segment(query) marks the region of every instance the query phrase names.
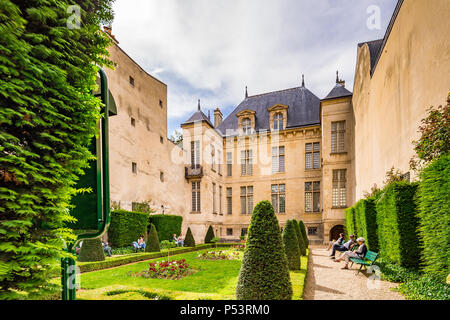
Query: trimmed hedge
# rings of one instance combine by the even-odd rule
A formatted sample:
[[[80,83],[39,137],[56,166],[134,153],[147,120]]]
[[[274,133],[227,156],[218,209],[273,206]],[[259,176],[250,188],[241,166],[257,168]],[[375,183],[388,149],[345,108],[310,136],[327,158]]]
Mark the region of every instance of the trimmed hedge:
[[[358,237],[362,237],[365,238],[368,249],[375,252],[379,251],[378,241],[377,224],[376,218],[377,216],[375,198],[367,198],[359,201],[354,207],[354,217],[356,221],[356,228],[358,231]]]
[[[111,222],[108,231],[108,240],[111,246],[118,248],[130,246],[134,241],[136,241],[142,234],[146,240],[148,221],[148,213],[135,212],[123,210],[116,210],[111,212]]]
[[[309,246],[309,240],[307,236],[306,229],[306,228],[302,220],[300,220],[298,221],[300,229],[300,230],[302,234],[303,238],[306,248],[310,247]]]
[[[401,265],[405,267],[412,267],[416,268],[419,266],[421,251],[420,247],[421,245],[418,235],[417,228],[419,223],[417,215],[417,210],[415,196],[417,189],[417,184],[411,184],[407,182],[396,182],[389,185],[385,188],[378,201],[376,206],[380,254],[381,256]]]
[[[151,223],[146,248],[145,252],[160,252],[160,244],[157,232],[155,226],[152,224]]]
[[[196,246],[194,237],[193,236],[191,229],[188,227],[184,241],[184,245],[188,247],[194,247]]]
[[[419,205],[418,216],[420,219],[418,231],[423,241],[423,249],[422,254],[424,266],[423,270],[425,273],[438,279],[442,282],[445,282],[447,276],[450,272],[450,178],[450,156],[444,156],[429,164],[421,173],[421,182],[418,189],[418,195]]]
[[[206,234],[204,242],[207,243],[211,243],[211,240],[215,237],[214,232],[212,226],[209,226],[209,227]]]
[[[101,240],[100,238],[97,238],[93,239],[83,239],[82,244],[80,252],[78,259],[78,261],[83,262],[89,262],[104,261],[105,259],[104,251],[102,245]]]
[[[248,231],[248,235],[236,289],[236,300],[291,300],[293,294],[287,259],[280,231],[280,227],[272,205],[269,201],[263,201],[258,203],[254,209]]]
[[[292,270],[300,270],[300,258],[301,254],[299,246],[299,241],[297,237],[297,233],[295,229],[296,229],[292,220],[288,220],[285,227],[282,235],[284,246],[285,252],[287,257],[289,269]]]
[[[180,235],[182,226],[182,216],[172,215],[150,215],[149,219],[149,223],[154,224],[158,233],[159,240],[161,241],[165,240],[172,241],[173,239],[173,234]]]
[[[296,235],[298,240],[299,250],[300,248],[300,253],[302,256],[306,256],[306,246],[305,241],[303,238],[302,231],[301,233],[300,227],[298,223],[295,219],[293,219],[294,229],[295,227]]]
[[[353,236],[357,237],[356,223],[355,218],[355,209],[354,207],[350,207],[345,210],[345,221],[346,221],[344,233],[345,233],[346,238],[349,238],[350,235],[355,235]]]
[[[104,261],[100,262],[82,262],[76,263],[82,273],[100,270],[109,268],[116,267],[128,264],[163,257],[167,257],[168,250],[162,250],[161,252],[147,253],[139,253],[126,256],[122,257],[118,257],[108,258]],[[195,247],[196,248],[184,247],[170,249],[170,255],[176,255],[206,249],[213,247],[213,244],[203,244]],[[230,247],[236,244],[220,243],[217,247]]]

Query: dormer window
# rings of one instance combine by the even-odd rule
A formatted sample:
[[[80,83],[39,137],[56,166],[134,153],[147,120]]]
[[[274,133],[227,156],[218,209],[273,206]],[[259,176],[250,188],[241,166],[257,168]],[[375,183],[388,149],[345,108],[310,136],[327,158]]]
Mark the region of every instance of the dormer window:
[[[245,118],[244,120],[243,118],[242,125],[242,129],[244,134],[250,134],[251,132],[251,120],[249,118]]]
[[[270,121],[271,131],[280,131],[284,130],[287,126],[288,106],[286,105],[277,104],[267,109],[270,115]]]
[[[273,127],[275,131],[278,130],[284,130],[284,121],[283,114],[279,113],[277,113],[274,118]]]

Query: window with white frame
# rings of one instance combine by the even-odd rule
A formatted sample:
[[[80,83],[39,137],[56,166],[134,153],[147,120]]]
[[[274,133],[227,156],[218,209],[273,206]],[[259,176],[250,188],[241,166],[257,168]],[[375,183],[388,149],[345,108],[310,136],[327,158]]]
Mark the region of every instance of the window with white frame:
[[[244,118],[242,121],[242,129],[244,134],[250,134],[251,132],[251,119],[249,118]]]
[[[272,204],[274,208],[275,213],[285,213],[286,211],[286,201],[285,188],[285,184],[276,184],[271,186],[271,192]]]
[[[232,188],[227,188],[227,214],[230,215],[232,214]]]
[[[320,143],[318,142],[316,143],[307,143],[305,146],[305,159],[306,169],[308,170],[315,169],[319,169],[320,167]]]
[[[332,206],[336,208],[345,208],[347,204],[346,197],[346,180],[347,182],[346,175],[346,169],[342,169],[338,170],[333,170],[332,173],[333,177],[332,184]]]
[[[284,125],[283,120],[284,122],[283,115],[281,113],[277,113],[274,117],[273,124],[273,129],[276,130],[284,130]]]
[[[310,213],[316,212],[320,212],[320,181],[317,181],[313,182],[306,182],[305,185],[305,212]]]
[[[232,175],[232,152],[227,152],[227,176],[231,177]]]
[[[196,169],[199,168],[200,164],[200,141],[192,141],[191,144],[191,166]]]
[[[284,145],[279,147],[272,147],[272,173],[286,172],[285,171],[285,149]]]
[[[195,181],[197,182],[192,182],[192,212],[199,212],[201,211],[200,206],[200,181]]]
[[[252,214],[253,208],[253,186],[250,186],[246,187],[241,187],[241,214]]]
[[[241,175],[244,176],[251,176],[252,174],[252,150],[244,150],[242,151],[241,152]]]
[[[346,133],[345,125],[345,121],[340,121],[338,122],[332,122],[331,125],[331,151],[332,153],[336,153],[345,152],[345,131]]]

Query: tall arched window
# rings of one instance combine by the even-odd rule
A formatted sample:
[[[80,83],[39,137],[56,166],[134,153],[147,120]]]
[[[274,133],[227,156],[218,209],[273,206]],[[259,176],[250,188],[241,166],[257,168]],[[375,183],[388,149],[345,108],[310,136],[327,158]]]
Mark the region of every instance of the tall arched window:
[[[283,115],[280,113],[279,113],[274,116],[273,130],[284,130],[283,123]]]
[[[251,131],[251,120],[249,118],[245,118],[244,120],[243,118],[242,125],[243,133],[245,134],[249,134]]]

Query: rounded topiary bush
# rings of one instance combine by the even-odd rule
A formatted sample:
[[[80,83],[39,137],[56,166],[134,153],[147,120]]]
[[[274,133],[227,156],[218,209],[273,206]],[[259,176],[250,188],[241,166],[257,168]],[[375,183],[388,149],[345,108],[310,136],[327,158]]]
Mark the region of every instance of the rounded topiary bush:
[[[160,245],[158,235],[155,226],[152,224],[151,223],[149,230],[148,239],[146,248],[146,252],[160,252]]]
[[[262,201],[255,206],[248,231],[246,245],[243,258],[236,290],[236,298],[239,300],[290,300],[292,297],[292,286],[289,273],[288,263],[280,231],[280,227],[274,212],[272,205],[269,201]]]
[[[214,232],[212,226],[209,226],[209,227],[206,234],[205,239],[205,243],[211,243],[211,240],[215,237]]]
[[[298,245],[300,250],[300,254],[303,256],[306,256],[306,245],[301,232],[300,227],[297,221],[296,220],[292,220],[297,237],[298,241]]]
[[[192,232],[190,228],[188,228],[187,231],[184,241],[184,246],[191,247],[195,247],[195,240],[193,236]]]
[[[78,259],[79,262],[87,262],[104,261],[105,257],[102,244],[100,238],[97,238],[93,239],[86,239],[82,241],[82,244],[80,252]]]
[[[303,238],[306,248],[310,247],[309,246],[309,241],[307,235],[305,226],[302,220],[299,220],[299,224],[300,230],[302,234]]]
[[[300,256],[301,254],[299,246],[299,241],[297,237],[295,228],[294,224],[292,220],[288,220],[284,229],[283,234],[283,241],[286,254],[288,262],[289,270],[300,270]]]

